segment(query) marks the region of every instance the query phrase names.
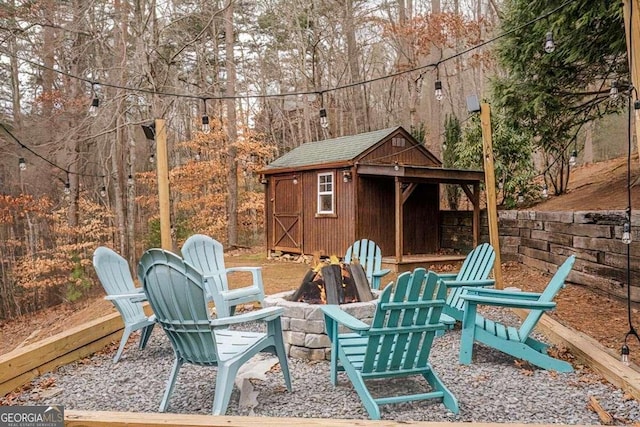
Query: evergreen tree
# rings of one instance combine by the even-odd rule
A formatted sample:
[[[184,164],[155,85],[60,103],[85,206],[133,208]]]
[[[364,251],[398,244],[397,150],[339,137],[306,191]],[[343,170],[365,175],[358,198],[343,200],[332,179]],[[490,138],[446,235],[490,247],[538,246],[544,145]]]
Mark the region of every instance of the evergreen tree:
[[[568,157],[574,148],[575,136],[583,124],[619,109],[624,105],[624,101],[609,102],[608,92],[613,81],[626,80],[628,69],[622,3],[581,0],[568,2],[559,0],[513,0],[506,3],[502,30],[509,33],[500,40],[497,50],[499,65],[506,71],[493,81],[494,94],[492,104],[501,110],[516,134],[527,135],[536,148],[540,148],[545,156],[547,176],[557,195],[565,191],[569,175]],[[554,48],[544,45],[552,37]],[[545,19],[535,19],[549,13]]]

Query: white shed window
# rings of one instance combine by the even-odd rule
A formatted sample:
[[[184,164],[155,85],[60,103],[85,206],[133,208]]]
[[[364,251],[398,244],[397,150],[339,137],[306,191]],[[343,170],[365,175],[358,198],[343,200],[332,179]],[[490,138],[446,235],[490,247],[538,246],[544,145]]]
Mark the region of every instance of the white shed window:
[[[320,214],[334,214],[334,177],[333,173],[318,173],[318,205],[317,212]]]

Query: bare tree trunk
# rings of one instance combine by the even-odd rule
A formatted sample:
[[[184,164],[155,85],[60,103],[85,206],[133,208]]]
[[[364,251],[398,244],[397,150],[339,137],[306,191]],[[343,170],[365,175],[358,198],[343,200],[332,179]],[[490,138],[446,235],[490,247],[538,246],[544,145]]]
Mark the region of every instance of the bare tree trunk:
[[[359,56],[357,42],[355,33],[356,29],[353,4],[353,0],[345,0],[345,23],[347,51],[349,70],[352,84],[361,81],[361,73],[359,63]],[[365,129],[365,113],[364,108],[365,102],[363,86],[356,86],[350,90],[352,102],[354,106],[353,111],[355,126],[354,133],[362,133]]]
[[[237,165],[236,161],[237,151],[235,144],[237,137],[237,131],[235,99],[236,73],[236,67],[234,57],[234,47],[235,43],[234,32],[234,0],[230,0],[225,12],[225,64],[227,73],[226,90],[226,95],[229,97],[226,102],[227,106],[227,119],[228,141],[227,156],[228,178],[227,212],[228,220],[228,244],[235,247],[238,243],[238,188]]]
[[[135,186],[128,186],[126,201],[121,199],[122,215],[119,229],[121,255],[128,259],[132,265],[135,258],[135,216],[136,212],[135,195]],[[121,86],[126,86],[128,69],[127,65],[128,57],[127,53],[128,15],[128,2],[120,0],[114,0],[114,8],[117,25],[114,30],[115,50],[119,52],[120,63],[116,65],[120,71],[117,77]],[[126,97],[119,89],[116,96],[117,101],[114,114],[116,118],[116,138],[115,145],[119,148],[116,158],[129,161],[121,163],[135,165],[135,152],[127,141],[127,135],[125,123],[126,107]]]
[[[439,136],[441,132],[441,101],[436,100],[434,94],[435,81],[439,78],[441,81],[444,74],[444,65],[442,68],[432,72],[425,73],[425,99],[427,108],[426,141],[426,147],[434,152],[438,152],[439,142]],[[441,57],[441,51],[436,45],[432,43],[427,59],[427,63],[437,63]],[[441,14],[440,0],[431,0],[431,14]]]
[[[21,98],[18,63],[16,38],[15,33],[11,33],[9,37],[9,49],[11,53],[9,59],[10,63],[11,75],[12,108],[13,122],[17,128],[21,128],[22,118],[20,103]],[[15,0],[11,0],[10,7],[13,11],[15,7]]]

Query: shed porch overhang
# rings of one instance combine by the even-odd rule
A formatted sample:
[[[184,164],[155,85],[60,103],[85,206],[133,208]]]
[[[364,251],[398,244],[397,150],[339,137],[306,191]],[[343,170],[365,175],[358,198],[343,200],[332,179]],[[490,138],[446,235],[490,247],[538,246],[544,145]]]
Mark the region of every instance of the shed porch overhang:
[[[455,184],[459,185],[473,205],[473,247],[478,246],[480,237],[480,182],[484,181],[484,172],[476,170],[467,170],[408,165],[390,164],[356,164],[356,174],[361,176],[382,177],[389,177],[394,179],[395,185],[395,216],[396,220],[395,227],[395,262],[398,266],[403,263],[404,244],[403,237],[403,205],[415,188],[415,184],[425,183],[436,184]]]
[[[449,184],[478,184],[484,180],[484,172],[476,170],[453,169],[438,167],[432,167],[408,165],[397,165],[397,170],[395,165],[383,164],[356,164],[358,175],[384,176],[405,178],[405,181],[412,181]]]

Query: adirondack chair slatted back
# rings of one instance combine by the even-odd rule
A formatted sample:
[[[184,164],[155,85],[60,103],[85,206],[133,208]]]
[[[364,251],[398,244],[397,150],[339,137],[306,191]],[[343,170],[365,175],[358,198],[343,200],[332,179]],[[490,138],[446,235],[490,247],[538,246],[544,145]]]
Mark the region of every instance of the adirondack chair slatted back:
[[[110,248],[104,247],[98,247],[94,252],[93,263],[98,277],[107,295],[129,294],[135,290],[135,286],[128,262],[121,256]],[[131,302],[129,299],[120,299],[112,301],[120,314],[125,324],[130,324],[139,322],[147,318],[140,303]]]
[[[551,302],[563,286],[567,277],[571,271],[575,261],[575,255],[571,255],[558,269],[542,293],[538,300],[540,302]],[[541,310],[531,310],[519,328],[519,334],[523,342],[526,340],[535,327],[544,312]]]
[[[151,249],[142,256],[139,265],[139,271],[148,300],[156,316],[158,323],[162,326],[170,340],[177,356],[187,362],[199,365],[215,365],[217,350],[215,336],[210,326],[202,275],[194,268],[176,255],[168,251],[160,249]]]
[[[187,262],[198,269],[206,276],[214,276],[214,280],[219,281],[221,290],[228,290],[228,279],[225,271],[224,254],[224,250],[222,244],[216,240],[206,235],[196,234],[188,238],[181,249],[182,255]]]
[[[461,281],[482,280],[487,279],[494,265],[495,257],[495,252],[492,246],[487,243],[483,243],[472,250],[465,259],[456,277],[455,281]],[[447,297],[447,305],[444,312],[458,320],[462,320],[464,301],[460,297],[464,291],[460,286],[449,290]]]
[[[457,276],[456,279],[460,281],[467,280],[481,280],[487,278],[494,264],[495,258],[495,252],[489,243],[483,243],[472,250],[465,259]]]
[[[423,371],[428,364],[429,353],[436,331],[442,330],[446,327],[438,321],[445,302],[446,287],[439,285],[437,274],[431,272],[425,277],[426,269],[418,268],[411,272],[406,272],[398,276],[395,288],[392,293],[392,286],[387,286],[381,295],[371,326],[367,334],[369,338],[364,358],[362,370],[363,376],[374,377],[376,372],[387,374],[394,371],[405,374],[412,371]]]
[[[374,241],[366,239],[362,239],[353,243],[347,250],[345,254],[344,261],[347,265],[356,262],[356,261],[360,263],[365,271],[366,277],[371,285],[373,282],[373,272],[381,270],[382,260],[381,250],[379,247]]]

